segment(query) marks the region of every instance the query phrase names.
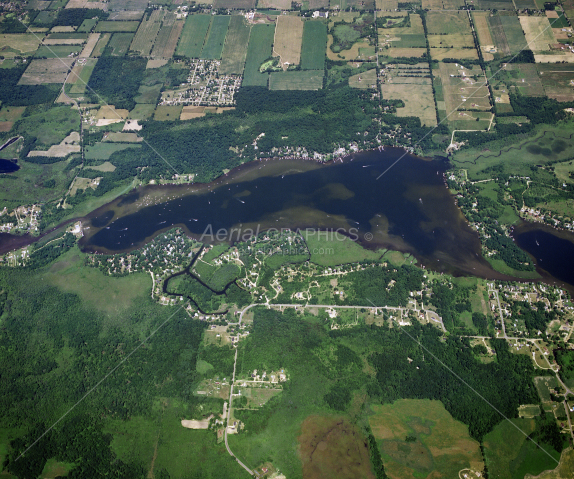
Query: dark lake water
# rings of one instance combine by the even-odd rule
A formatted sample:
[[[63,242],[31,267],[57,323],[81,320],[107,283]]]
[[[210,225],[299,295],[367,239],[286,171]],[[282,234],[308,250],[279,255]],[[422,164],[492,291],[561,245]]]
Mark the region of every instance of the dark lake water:
[[[16,162],[14,161],[4,159],[0,159],[0,173],[11,173],[18,170],[20,168]]]
[[[383,152],[374,151],[357,154],[350,159],[324,165],[312,161],[292,160],[277,160],[250,163],[209,185],[189,186],[155,186],[142,188],[94,212],[84,224],[84,237],[79,244],[86,251],[113,253],[127,251],[140,247],[160,232],[175,226],[182,226],[192,236],[205,241],[235,241],[251,231],[262,231],[269,228],[314,228],[324,230],[339,230],[370,249],[386,247],[411,253],[433,269],[453,273],[464,273],[493,278],[506,278],[493,270],[480,256],[480,243],[477,235],[468,225],[444,184],[443,175],[447,165],[441,161],[429,161],[407,154],[391,169],[381,177],[382,173],[405,152],[400,149],[388,149]]]
[[[523,223],[516,228],[513,236],[518,246],[526,251],[535,258],[539,272],[553,277],[562,282],[574,285],[574,234],[563,231],[559,231],[546,225],[527,223]]]

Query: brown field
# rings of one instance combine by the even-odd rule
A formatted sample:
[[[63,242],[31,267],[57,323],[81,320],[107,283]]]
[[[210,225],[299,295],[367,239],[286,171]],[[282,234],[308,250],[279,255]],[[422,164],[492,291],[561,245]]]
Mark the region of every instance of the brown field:
[[[205,116],[208,113],[214,113],[219,114],[225,111],[234,110],[236,107],[216,107],[194,106],[184,106],[181,112],[180,120],[188,120]]]
[[[128,118],[127,117],[129,113],[128,110],[122,109],[117,109],[112,105],[103,105],[98,111],[95,118],[98,120],[115,120]]]
[[[14,123],[15,122],[8,121],[4,121],[0,120],[0,132],[7,132],[11,130]]]
[[[437,126],[434,98],[431,85],[405,84],[391,84],[387,83],[381,85],[381,91],[384,99],[395,100],[402,100],[406,106],[397,109],[397,116],[402,117],[416,116],[421,119],[421,124],[425,126]]]
[[[103,137],[102,142],[139,142],[143,141],[143,137],[139,137],[137,133],[113,132],[111,132]]]
[[[168,59],[172,57],[175,51],[183,27],[185,22],[182,20],[177,20],[171,25],[165,26],[165,22],[158,34],[152,51],[151,56],[155,58],[163,58]]]
[[[395,11],[398,7],[398,0],[376,0],[376,9],[378,10]]]
[[[36,51],[42,39],[42,35],[26,34],[0,34],[0,54],[6,58],[12,58],[21,54],[30,54]]]
[[[534,54],[535,59],[535,63],[574,63],[574,54],[570,52],[559,52],[561,53],[549,54]]]
[[[283,15],[277,18],[274,40],[273,51],[273,56],[279,56],[283,69],[286,70],[289,65],[299,65],[300,59],[303,31],[304,24],[300,17]]]
[[[91,54],[92,58],[96,58],[101,56],[105,47],[110,39],[112,34],[110,33],[105,33],[100,36],[100,37]]]
[[[0,121],[9,121],[14,122],[20,119],[27,107],[21,106],[3,106],[0,110]]]
[[[377,78],[376,69],[372,69],[349,77],[349,86],[353,88],[366,89],[377,89]]]
[[[56,145],[52,145],[48,150],[44,151],[29,151],[28,157],[40,156],[53,157],[58,157],[63,158],[67,156],[72,153],[80,153],[80,136],[78,132],[71,132],[60,144]]]
[[[71,66],[75,59],[66,58],[62,59],[56,58],[51,59],[36,59],[31,62],[17,84],[26,85],[35,85],[53,83],[63,83]]]
[[[94,33],[90,34],[88,39],[82,51],[79,56],[81,58],[89,58],[92,53],[95,47],[98,42],[100,37],[100,33]]]
[[[537,476],[536,479],[571,479],[574,475],[574,451],[570,446],[562,451],[559,464],[555,469],[550,471],[546,471]]]
[[[490,12],[484,12],[472,12],[474,24],[475,28],[477,32],[480,45],[483,46],[494,45],[494,43],[490,31],[488,23],[488,17],[490,14]]]
[[[257,7],[262,9],[267,8],[271,8],[271,9],[275,8],[281,10],[291,10],[291,0],[258,0]]]
[[[474,48],[474,43],[473,36],[468,34],[463,34],[457,33],[459,34],[433,35],[428,35],[428,39],[430,48]]]
[[[399,58],[403,57],[408,58],[414,57],[419,58],[426,54],[427,52],[426,48],[396,48],[392,47],[383,51],[385,55],[387,55],[393,58]]]
[[[427,14],[427,29],[429,34],[438,34],[461,33],[471,34],[471,30],[469,20],[466,12],[460,11],[452,12],[446,12],[442,11],[440,12],[432,11]]]
[[[552,28],[553,33],[555,38],[558,40],[566,40],[570,37],[568,37],[568,32],[564,31],[563,32],[561,28]]]
[[[168,121],[177,120],[180,116],[183,106],[181,105],[158,105],[154,113],[154,120],[159,121]]]
[[[393,405],[371,406],[375,413],[368,418],[374,436],[382,443],[381,448],[385,457],[390,457],[390,460],[385,460],[385,470],[390,479],[401,479],[423,477],[432,472],[431,477],[440,477],[457,478],[459,470],[468,469],[482,472],[484,465],[478,442],[470,438],[467,426],[453,419],[441,402],[426,400],[397,400]],[[407,436],[413,436],[417,440],[410,442],[404,441]]]
[[[51,29],[50,30],[51,33],[66,32],[75,32],[75,27],[71,26],[56,26]]]
[[[422,0],[422,8],[425,10],[441,10],[443,9],[443,5],[442,0]]]
[[[465,59],[478,59],[478,55],[476,49],[448,48],[430,48],[431,60],[442,60],[446,58]]]
[[[530,48],[533,52],[550,50],[549,44],[556,43],[549,21],[547,17],[529,16],[519,16],[519,20],[525,35],[526,40]]]
[[[99,2],[88,0],[69,0],[65,7],[66,8],[77,8],[100,9],[106,11],[108,8],[108,4],[105,2]]]
[[[116,167],[111,163],[108,161],[106,161],[100,165],[94,166],[85,166],[85,168],[103,172],[111,172],[115,171]]]
[[[574,101],[574,90],[572,86],[574,83],[574,66],[566,65],[550,65],[538,65],[539,77],[546,95],[559,101]]]
[[[165,10],[154,10],[149,17],[149,19],[142,20],[130,46],[130,50],[139,52],[143,56],[149,56],[156,38],[160,29]]]
[[[354,60],[360,57],[360,53],[359,49],[367,49],[371,47],[368,42],[358,42],[354,44],[349,50],[343,50],[338,53],[334,53],[330,48],[331,44],[333,43],[333,39],[332,35],[328,35],[327,50],[327,57],[331,60],[337,61],[346,60]]]
[[[446,10],[457,10],[461,7],[465,5],[465,4],[464,0],[443,0],[443,8]]]
[[[146,65],[146,69],[150,69],[159,68],[167,64],[170,61],[167,59],[162,59],[149,59]]]
[[[306,418],[301,425],[301,434],[298,438],[299,448],[302,464],[302,474],[305,479],[335,478],[340,479],[374,479],[370,464],[369,451],[365,439],[361,434],[358,428],[343,418],[313,415]]]
[[[221,8],[242,9],[250,9],[254,8],[256,4],[256,0],[213,0],[213,8]]]

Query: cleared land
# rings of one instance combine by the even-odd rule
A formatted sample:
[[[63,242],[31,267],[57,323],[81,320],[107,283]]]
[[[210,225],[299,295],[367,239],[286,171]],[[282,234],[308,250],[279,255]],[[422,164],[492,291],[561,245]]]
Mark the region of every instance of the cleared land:
[[[324,70],[302,70],[298,71],[274,72],[270,74],[269,83],[269,90],[320,90],[323,86],[323,82]]]
[[[398,9],[398,0],[376,0],[376,8],[377,10],[381,10],[394,11]]]
[[[140,94],[133,99],[138,103],[156,104],[162,88],[162,84],[151,85],[153,86],[140,85],[138,91]]]
[[[349,77],[349,86],[353,88],[366,89],[377,89],[377,80],[376,69],[372,69]]]
[[[259,8],[276,8],[282,10],[287,10],[291,9],[291,0],[259,0],[257,6]]]
[[[545,92],[548,97],[553,98],[559,101],[574,101],[574,91],[573,87],[574,83],[574,65],[554,64],[545,64],[536,66],[539,73],[539,77]]]
[[[446,12],[443,11],[439,12],[432,11],[427,13],[427,29],[429,34],[454,34],[458,33],[471,34],[471,30],[467,12],[466,11]]]
[[[213,3],[214,8],[221,8],[242,9],[250,9],[254,8],[256,4],[256,0],[214,0]]]
[[[243,73],[247,52],[250,33],[250,28],[243,16],[236,15],[231,17],[230,23],[224,45],[221,64],[218,71],[223,74],[241,74]]]
[[[203,47],[206,35],[210,25],[211,19],[210,15],[199,14],[197,15],[189,15],[187,18],[180,37],[179,43],[176,50],[176,55],[185,56],[189,58],[199,58]]]
[[[93,33],[89,35],[88,39],[82,51],[79,56],[81,57],[79,58],[87,58],[91,55],[99,40],[101,34],[99,33]]]
[[[369,416],[369,423],[374,436],[380,442],[386,474],[393,479],[400,479],[425,477],[432,472],[432,477],[442,477],[457,478],[462,468],[482,472],[484,467],[479,443],[468,435],[468,427],[451,416],[440,401],[400,399],[391,405],[377,405],[371,407],[376,414]]]
[[[526,41],[533,52],[550,50],[550,44],[556,43],[548,18],[540,16],[519,16],[519,20],[525,35]]]
[[[402,117],[416,116],[421,119],[421,124],[425,126],[436,126],[436,112],[431,85],[405,84],[382,84],[381,89],[382,95],[384,99],[395,100],[402,100],[405,106],[401,108],[397,108],[397,116]]]
[[[478,59],[478,54],[475,49],[461,48],[430,48],[431,60],[438,60],[438,61],[446,59]]]
[[[99,165],[95,166],[85,166],[86,169],[90,169],[103,172],[111,172],[115,171],[116,167],[111,163],[107,161],[105,161],[105,162]]]
[[[130,50],[138,52],[143,56],[149,56],[156,38],[160,29],[164,14],[164,10],[154,10],[151,14],[148,19],[142,20],[131,44]]]
[[[159,121],[170,121],[179,119],[183,106],[181,105],[158,105],[154,113],[154,120]]]
[[[393,58],[420,58],[427,53],[427,48],[398,48],[392,47],[384,51],[384,54]]]
[[[137,133],[121,132],[110,132],[104,136],[102,140],[103,142],[124,143],[137,143],[143,141],[143,137],[139,137]]]
[[[49,157],[65,158],[67,156],[72,153],[80,153],[80,136],[78,132],[72,132],[59,144],[50,146],[49,150],[41,151],[37,150],[28,152],[28,157],[42,156]]]
[[[510,53],[515,54],[527,47],[527,43],[520,21],[516,15],[504,15],[498,17],[503,29]],[[498,18],[496,17],[491,17],[491,19]],[[529,49],[532,49],[531,45]]]
[[[282,15],[277,18],[273,48],[273,56],[279,56],[282,68],[286,70],[289,65],[300,65],[302,40],[304,25],[300,17],[294,16],[288,16]]]
[[[490,16],[490,12],[477,12],[473,11],[472,13],[474,25],[478,36],[479,42],[482,47],[489,46],[494,44],[490,31],[488,23],[488,17]]]
[[[0,121],[9,121],[14,122],[20,119],[27,107],[21,106],[3,106],[0,110]]]
[[[227,15],[217,15],[212,18],[208,36],[202,49],[200,57],[204,59],[214,59],[219,60],[221,57],[230,22],[231,17]]]
[[[95,25],[97,24],[98,20],[96,19],[87,19],[82,22],[82,24],[78,27],[77,31],[80,32],[91,32]]]
[[[54,83],[63,83],[71,66],[75,59],[67,58],[61,59],[57,58],[52,59],[36,59],[32,61],[20,79],[21,80],[17,83],[23,85],[34,85]]]
[[[108,160],[113,153],[129,148],[138,148],[142,146],[138,144],[120,143],[97,143],[92,146],[86,146],[85,151],[85,158],[92,160]]]
[[[24,54],[30,55],[37,50],[42,38],[40,35],[28,34],[0,34],[0,53],[6,58],[12,58]]]
[[[112,56],[124,56],[127,52],[134,37],[134,33],[114,33],[109,41],[108,45],[112,50]]]
[[[474,48],[474,40],[472,35],[468,34],[462,34],[458,33],[456,34],[434,35],[429,35],[428,38],[430,48]]]
[[[478,65],[470,69],[451,63],[441,63],[439,69],[439,74],[441,79],[446,110],[449,113],[459,109],[488,110],[491,108],[489,91],[485,84],[485,75]]]
[[[101,56],[103,52],[111,37],[111,34],[107,33],[103,33],[100,37],[97,43],[92,52],[91,57],[95,58]]]
[[[136,120],[145,120],[151,118],[154,112],[155,108],[155,104],[136,104],[133,110],[129,112],[129,118]]]
[[[306,21],[304,25],[301,50],[301,68],[304,70],[315,70],[324,69],[325,61],[327,37],[327,29],[325,24],[321,21]]]
[[[88,33],[52,33],[46,37],[43,41],[43,45],[72,45],[76,44],[80,45],[84,43],[88,38]]]
[[[157,37],[152,51],[151,56],[155,58],[163,58],[168,59],[172,57],[176,49],[179,38],[184,25],[184,20],[177,20],[171,25],[165,26],[165,23],[160,30]]]
[[[57,45],[49,46],[41,45],[38,49],[34,55],[35,58],[63,58],[73,54],[79,53],[82,49],[82,47],[77,45]]]
[[[260,73],[259,68],[263,61],[271,56],[275,28],[275,24],[257,24],[252,27],[245,64],[244,77],[242,85],[247,86],[267,86],[269,74],[265,73]]]
[[[97,25],[95,29],[96,32],[135,32],[138,30],[139,22],[137,21],[100,21]]]

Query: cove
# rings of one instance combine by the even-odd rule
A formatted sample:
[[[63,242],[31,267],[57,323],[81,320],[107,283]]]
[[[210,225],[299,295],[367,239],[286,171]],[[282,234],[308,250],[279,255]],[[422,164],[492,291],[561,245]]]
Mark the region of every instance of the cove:
[[[493,270],[481,256],[478,235],[471,229],[445,186],[443,174],[448,165],[444,162],[422,159],[397,148],[388,148],[383,151],[376,150],[358,153],[344,160],[324,164],[301,160],[275,160],[251,162],[240,167],[210,184],[177,186],[145,186],[97,210],[88,216],[83,223],[84,235],[79,245],[85,251],[111,254],[133,250],[150,241],[156,235],[174,226],[182,226],[189,235],[205,242],[233,240],[203,235],[232,229],[262,231],[273,228],[340,230],[369,249],[389,248],[413,254],[425,265],[437,271],[503,279],[509,278]]]

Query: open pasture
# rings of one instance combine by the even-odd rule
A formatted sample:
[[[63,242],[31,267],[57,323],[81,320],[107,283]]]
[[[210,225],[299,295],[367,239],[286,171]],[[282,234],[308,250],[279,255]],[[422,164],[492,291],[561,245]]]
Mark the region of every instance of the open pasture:
[[[151,86],[141,85],[137,91],[141,94],[137,96],[133,99],[138,103],[156,104],[161,91],[162,85],[163,84],[159,83]]]
[[[375,68],[349,77],[349,86],[353,88],[366,89],[377,89],[377,80],[376,69]]]
[[[446,59],[467,59],[478,60],[478,54],[475,48],[431,48],[430,51],[431,59],[439,61]]]
[[[135,120],[146,120],[152,117],[155,109],[155,104],[149,104],[137,103],[134,109],[129,112],[129,118]]]
[[[246,59],[243,83],[243,86],[267,86],[269,74],[265,73],[260,73],[259,68],[262,63],[271,56],[275,28],[275,24],[257,24],[252,27],[251,32]]]
[[[376,0],[376,8],[377,10],[388,11],[394,11],[398,9],[398,0]]]
[[[99,40],[101,34],[99,33],[91,33],[80,54],[80,58],[86,58],[90,57]]]
[[[469,20],[466,11],[444,12],[431,11],[427,13],[427,29],[429,34],[454,34],[458,33],[467,34],[471,34],[471,30]]]
[[[506,10],[511,11],[515,10],[514,3],[510,0],[474,0],[474,5],[477,10]]]
[[[516,54],[527,47],[527,41],[518,17],[513,14],[505,14],[498,17],[502,26],[509,50],[511,54]],[[492,20],[497,17],[491,17]],[[528,48],[532,49],[532,45]]]
[[[109,41],[108,46],[112,49],[111,56],[124,56],[127,52],[134,37],[134,33],[114,33]]]
[[[277,18],[273,48],[273,56],[280,56],[281,65],[285,71],[289,65],[299,65],[300,61],[304,24],[300,17],[294,16],[288,16],[282,15]]]
[[[100,21],[97,25],[95,31],[98,32],[112,32],[110,33],[119,32],[137,32],[138,28],[140,22],[136,21]]]
[[[466,5],[464,0],[443,0],[443,8],[446,10],[457,10]]]
[[[269,79],[269,90],[317,90],[322,89],[324,72],[323,70],[302,70],[300,71],[272,72]]]
[[[243,16],[236,15],[231,17],[227,34],[222,54],[222,59],[219,72],[223,74],[242,74],[245,64],[250,33],[250,27]]]
[[[472,13],[473,21],[478,37],[481,47],[489,46],[494,44],[493,38],[492,38],[488,22],[488,19],[490,15],[490,12],[478,11],[473,11]]]
[[[456,130],[485,130],[489,128],[493,119],[494,115],[489,112],[463,111],[456,111],[448,116],[448,123],[451,129]]]
[[[400,84],[386,83],[381,85],[381,91],[383,99],[394,100],[402,100],[405,106],[397,108],[397,116],[402,117],[407,117],[414,116],[419,118],[423,126],[437,126],[435,105],[431,85],[407,84]]]
[[[172,57],[175,52],[180,35],[184,25],[184,20],[177,20],[171,25],[163,25],[160,30],[157,37],[152,51],[151,56],[155,58],[163,58],[168,59]]]
[[[517,89],[520,94],[527,96],[544,96],[544,89],[536,65],[531,63],[526,64],[508,64],[501,70],[493,67],[490,72],[491,84],[496,92],[509,93],[511,87]]]
[[[456,34],[434,35],[428,35],[428,40],[430,48],[470,48],[474,49],[474,40],[472,35],[468,34],[462,34],[458,33]]]
[[[89,58],[82,67],[72,86],[70,90],[70,94],[77,95],[81,95],[85,93],[87,86],[87,84],[97,62],[97,59]],[[70,80],[72,80],[74,76],[70,75]]]
[[[42,35],[26,34],[0,34],[0,54],[6,58],[13,58],[14,56],[18,56],[22,54],[29,55],[36,51],[42,40]]]
[[[455,478],[462,469],[470,469],[474,471],[482,471],[484,467],[479,443],[469,436],[468,427],[451,416],[440,401],[401,399],[392,404],[371,406],[375,414],[369,416],[369,424],[373,434],[380,444],[386,474],[392,479],[399,479],[427,477],[433,471],[433,477],[444,477]]]
[[[443,4],[442,0],[422,0],[422,8],[425,10],[442,10],[443,8]]]
[[[208,36],[201,52],[200,58],[217,60],[221,59],[221,57],[230,22],[231,16],[227,15],[217,15],[212,18]]]
[[[519,20],[525,35],[526,41],[530,48],[533,52],[550,50],[550,44],[556,43],[549,21],[547,17],[529,16],[518,16]]]
[[[305,70],[315,70],[324,69],[325,61],[327,37],[327,29],[325,24],[321,21],[306,21],[304,25],[301,50],[301,68]]]
[[[94,19],[85,19],[82,23],[77,29],[76,31],[80,32],[84,32],[86,33],[91,32],[96,24],[97,24],[98,20],[97,18],[92,18]]]
[[[188,15],[185,22],[176,51],[177,56],[185,56],[189,58],[199,58],[204,44],[205,38],[209,28],[211,20],[211,15],[198,14],[196,15]]]
[[[131,51],[139,52],[143,56],[149,56],[156,38],[161,26],[164,14],[164,10],[154,10],[147,19],[143,18],[130,46]]]
[[[158,105],[155,111],[153,116],[154,120],[159,121],[173,121],[179,119],[182,111],[183,105]]]
[[[269,9],[290,10],[291,8],[291,0],[258,0],[257,8],[264,9]]]
[[[51,59],[33,59],[17,84],[24,85],[35,85],[55,83],[63,83],[74,60],[70,58],[55,58]]]
[[[547,96],[561,102],[570,101],[574,101],[574,65],[562,64],[540,64],[536,66],[539,73],[539,78],[543,86],[545,92]]]
[[[54,45],[50,46],[42,45],[36,51],[34,55],[35,58],[63,58],[73,54],[77,54],[82,50],[82,46],[74,45]]]
[[[148,4],[148,0],[109,0],[108,5],[108,11],[113,12],[110,17],[114,18],[117,14],[116,12],[120,13],[124,11],[138,11],[143,12],[146,8]]]
[[[112,35],[108,33],[103,33],[100,37],[91,54],[91,57],[95,58],[101,56]]]
[[[14,122],[20,119],[27,107],[21,106],[3,106],[0,110],[0,121],[5,121]]]
[[[86,146],[85,151],[85,158],[89,160],[108,160],[113,153],[129,148],[138,148],[142,146],[138,144],[122,143],[113,143],[109,142],[103,143],[99,142],[91,146]]]
[[[216,8],[242,9],[251,9],[255,8],[257,0],[213,0],[213,7]]]
[[[426,48],[399,48],[391,47],[381,52],[381,53],[390,57],[395,58],[420,58],[424,56],[427,52]]]
[[[487,110],[491,109],[489,91],[485,84],[485,75],[478,65],[472,69],[468,69],[451,63],[440,63],[439,73],[442,82],[445,105],[447,113],[460,109]]]

